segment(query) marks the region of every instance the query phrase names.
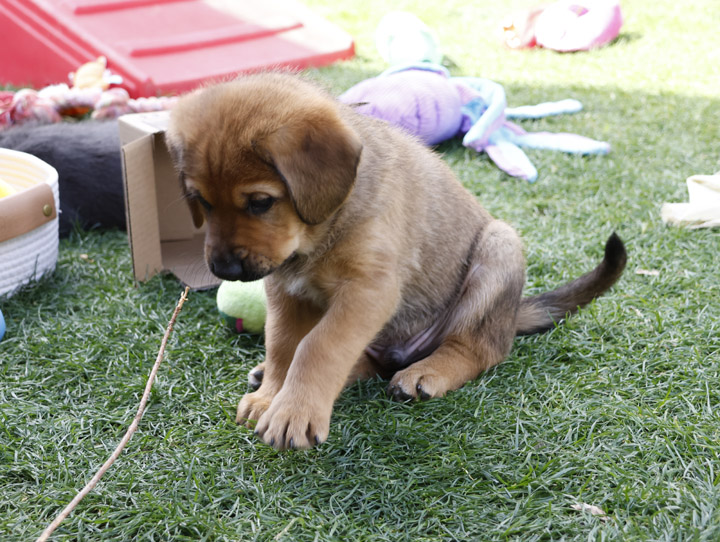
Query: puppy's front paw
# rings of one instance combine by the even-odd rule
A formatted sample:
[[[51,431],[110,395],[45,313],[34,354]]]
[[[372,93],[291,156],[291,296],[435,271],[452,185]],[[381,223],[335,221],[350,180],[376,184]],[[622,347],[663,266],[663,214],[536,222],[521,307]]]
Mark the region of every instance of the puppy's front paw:
[[[257,423],[255,433],[266,443],[280,450],[285,449],[308,449],[325,441],[328,435],[332,404],[329,409],[305,400],[301,400],[289,394],[285,394],[281,392],[275,398],[269,408]]]
[[[236,419],[236,423],[252,428],[267,410],[272,402],[272,397],[265,394],[261,391],[256,391],[247,394],[243,397],[238,405]]]
[[[394,375],[387,389],[388,394],[395,400],[403,402],[415,399],[425,400],[436,397],[442,397],[448,391],[445,379],[434,371],[413,366],[410,366]]]

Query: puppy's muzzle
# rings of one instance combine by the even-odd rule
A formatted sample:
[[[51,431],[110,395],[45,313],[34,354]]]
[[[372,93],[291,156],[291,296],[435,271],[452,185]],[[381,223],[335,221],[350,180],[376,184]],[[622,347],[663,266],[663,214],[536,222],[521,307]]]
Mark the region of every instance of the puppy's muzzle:
[[[208,258],[208,265],[211,272],[220,279],[231,281],[241,281],[245,282],[257,280],[268,274],[271,270],[259,265],[248,257],[244,258],[238,255],[223,251],[213,251]]]

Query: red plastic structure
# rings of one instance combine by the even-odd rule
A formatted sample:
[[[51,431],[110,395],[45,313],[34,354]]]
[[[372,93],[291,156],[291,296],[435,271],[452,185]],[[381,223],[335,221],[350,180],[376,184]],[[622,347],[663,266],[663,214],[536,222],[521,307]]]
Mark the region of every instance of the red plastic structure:
[[[205,81],[227,78],[239,73],[275,67],[303,68],[324,65],[354,56],[354,43],[349,35],[293,0],[0,0],[0,82],[40,88],[50,84],[68,81],[68,75],[84,63],[103,55],[108,59],[108,69],[124,78],[123,85],[133,97],[185,92]]]

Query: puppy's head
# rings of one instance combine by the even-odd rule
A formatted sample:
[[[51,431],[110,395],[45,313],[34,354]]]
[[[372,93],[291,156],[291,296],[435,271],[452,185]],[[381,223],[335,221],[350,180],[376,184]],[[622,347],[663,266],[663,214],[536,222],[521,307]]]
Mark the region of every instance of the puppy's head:
[[[343,204],[353,188],[362,146],[357,136],[342,119],[335,101],[313,86],[293,76],[277,74],[259,74],[200,90],[181,99],[172,112],[167,138],[169,150],[179,174],[196,227],[206,223],[205,256],[210,269],[216,276],[228,280],[254,280],[269,274],[295,253],[310,250],[314,229],[328,220]]]

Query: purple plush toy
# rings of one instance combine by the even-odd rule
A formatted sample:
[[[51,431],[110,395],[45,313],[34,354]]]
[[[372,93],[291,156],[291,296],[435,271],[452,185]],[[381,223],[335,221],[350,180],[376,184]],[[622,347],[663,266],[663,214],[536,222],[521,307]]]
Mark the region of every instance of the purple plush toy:
[[[438,71],[423,69],[407,69],[400,71],[386,72],[381,76],[363,81],[347,91],[340,97],[341,101],[351,104],[363,103],[356,108],[359,113],[385,120],[402,128],[418,137],[426,144],[433,145],[453,137],[459,132],[462,120],[462,105],[459,93],[449,79],[439,75]]]
[[[534,118],[582,110],[582,105],[576,99],[508,109],[503,87],[491,80],[479,78],[450,77],[446,69],[439,65],[423,63],[416,65],[395,67],[374,78],[363,81],[348,90],[340,97],[341,101],[355,106],[360,113],[387,121],[402,128],[430,146],[458,135],[463,135],[463,144],[478,151],[485,151],[498,167],[511,175],[533,181],[537,179],[537,171],[520,147],[560,150],[565,152],[585,154],[606,154],[610,149],[609,144],[573,134],[540,132],[528,133],[506,118]]]

